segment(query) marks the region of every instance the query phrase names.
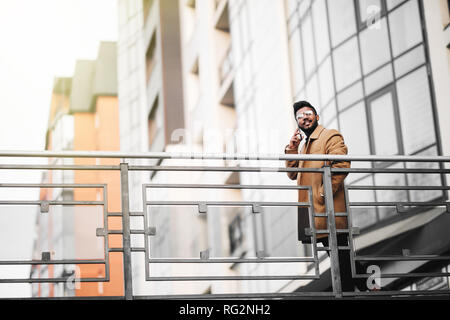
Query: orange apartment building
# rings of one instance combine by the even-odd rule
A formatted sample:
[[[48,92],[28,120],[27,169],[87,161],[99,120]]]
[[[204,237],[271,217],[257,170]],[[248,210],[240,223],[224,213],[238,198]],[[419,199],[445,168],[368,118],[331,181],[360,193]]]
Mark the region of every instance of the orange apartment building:
[[[57,78],[53,88],[45,149],[55,151],[120,151],[119,138],[119,116],[117,92],[116,47],[115,42],[101,42],[97,59],[77,61],[73,78]],[[103,206],[75,205],[49,209],[49,213],[39,213],[37,220],[37,237],[34,248],[34,258],[41,259],[42,252],[50,252],[50,259],[106,259],[104,252],[104,237],[96,236],[96,228],[105,228]],[[106,199],[101,188],[41,188],[41,200],[105,201],[107,212],[121,212],[120,175],[118,171],[87,170],[65,171],[49,170],[43,178],[43,183],[86,184],[106,184]],[[114,296],[123,295],[123,258],[121,252],[111,252],[108,257],[110,265],[108,282],[80,282],[71,288],[65,283],[42,283],[34,284],[32,290],[34,296]],[[66,265],[36,265],[32,269],[32,277],[45,278],[57,278],[66,276],[71,274],[78,278],[105,278],[105,264],[78,264],[70,270]],[[120,160],[106,159],[49,159],[50,164],[101,165],[118,165]],[[107,217],[108,229],[120,230],[122,223],[120,217]],[[108,235],[109,248],[121,247],[121,235]]]

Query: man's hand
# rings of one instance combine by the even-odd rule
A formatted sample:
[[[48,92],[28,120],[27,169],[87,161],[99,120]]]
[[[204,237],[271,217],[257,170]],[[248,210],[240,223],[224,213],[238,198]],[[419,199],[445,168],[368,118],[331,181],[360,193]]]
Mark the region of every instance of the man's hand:
[[[301,137],[298,127],[290,140],[289,144],[289,148],[292,149],[297,149],[302,139],[302,135]]]

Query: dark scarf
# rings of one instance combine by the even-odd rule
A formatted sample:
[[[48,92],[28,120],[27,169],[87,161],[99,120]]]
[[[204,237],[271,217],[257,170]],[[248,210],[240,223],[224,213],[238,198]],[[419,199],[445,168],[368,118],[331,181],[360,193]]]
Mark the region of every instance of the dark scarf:
[[[314,125],[310,128],[306,130],[302,130],[305,134],[307,136],[307,140],[305,141],[309,140],[310,135],[312,134],[317,127],[318,125],[318,121],[316,121]]]

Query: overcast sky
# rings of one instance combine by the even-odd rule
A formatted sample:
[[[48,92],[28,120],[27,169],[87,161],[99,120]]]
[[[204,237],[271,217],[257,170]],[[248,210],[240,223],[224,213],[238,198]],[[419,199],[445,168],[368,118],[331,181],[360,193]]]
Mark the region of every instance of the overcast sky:
[[[54,78],[62,76],[72,77],[76,60],[83,59],[96,59],[99,41],[117,41],[116,0],[0,0],[0,150],[45,150],[45,133],[48,122],[48,115]],[[21,259],[31,259],[35,210],[30,208],[18,210],[2,206],[0,210],[0,259],[12,260]],[[0,183],[40,183],[41,171],[23,172],[15,172],[0,170]],[[22,200],[38,200],[38,190],[0,188],[0,200],[10,200],[18,197]],[[0,284],[0,297],[10,296],[26,296],[30,293],[28,284],[11,285],[7,284]],[[24,278],[29,277],[29,267],[3,266],[0,270],[1,278],[19,277]],[[0,163],[12,162],[21,164],[46,161],[45,159],[0,159]]]
[[[72,76],[76,59],[96,59],[99,41],[117,40],[116,0],[0,0],[0,112],[0,150],[43,150],[45,145],[45,131],[47,124],[51,93],[54,76]]]

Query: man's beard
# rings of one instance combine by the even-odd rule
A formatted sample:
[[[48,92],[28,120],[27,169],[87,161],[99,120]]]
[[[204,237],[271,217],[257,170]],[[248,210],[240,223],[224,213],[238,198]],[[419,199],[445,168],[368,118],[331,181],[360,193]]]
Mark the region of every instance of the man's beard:
[[[314,121],[314,123],[312,124],[310,128],[306,129],[304,129],[300,127],[301,130],[308,136],[310,136],[316,128],[318,125],[318,121]]]

